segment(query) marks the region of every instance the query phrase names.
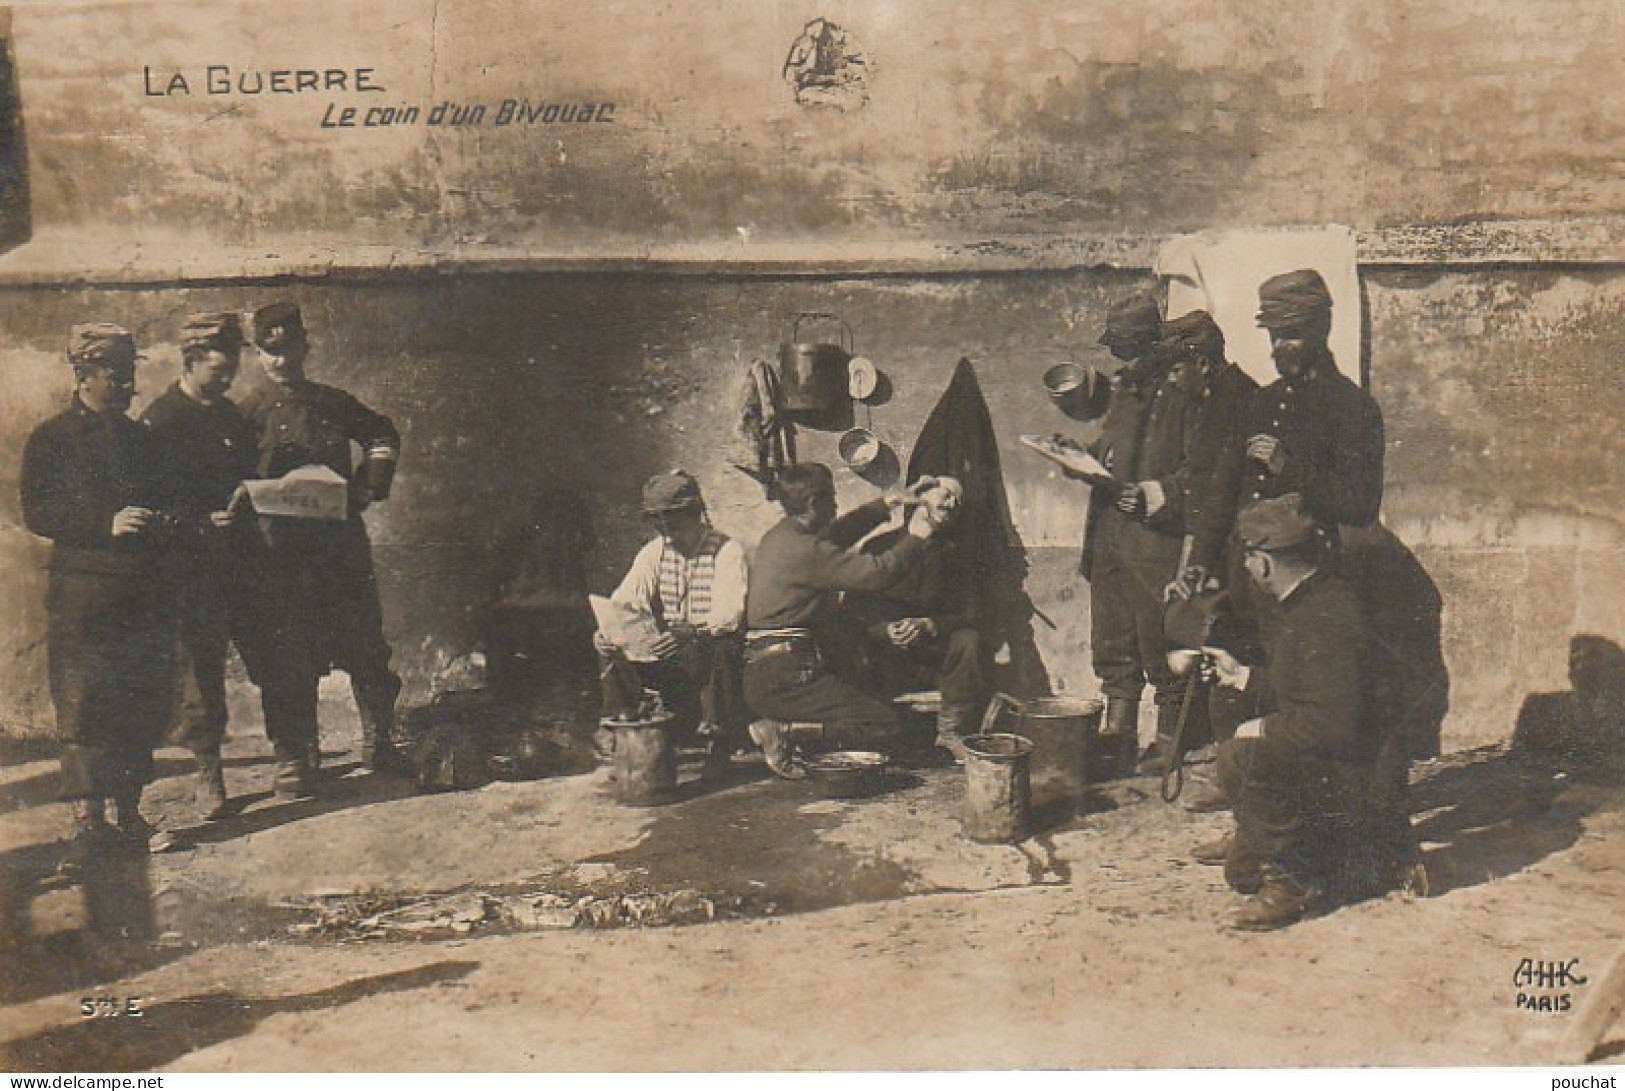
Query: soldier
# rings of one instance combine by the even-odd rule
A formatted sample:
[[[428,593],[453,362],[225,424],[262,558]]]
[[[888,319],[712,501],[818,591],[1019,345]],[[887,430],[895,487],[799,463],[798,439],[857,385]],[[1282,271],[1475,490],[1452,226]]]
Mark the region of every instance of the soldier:
[[[864,554],[851,546],[886,519],[888,502],[875,500],[838,519],[833,478],[826,465],[804,462],[782,470],[776,485],[784,517],[760,540],[749,575],[744,685],[747,704],[761,719],[750,725],[750,736],[763,750],[771,771],[790,780],[806,773],[795,760],[786,722],[807,721],[823,725],[824,738],[840,745],[875,744],[896,730],[896,712],[827,670],[819,649],[820,639],[827,644],[838,592],[884,590],[917,563],[935,529],[926,507],[916,509],[906,532],[883,554]]]
[[[1339,372],[1328,345],[1332,321],[1332,299],[1323,279],[1315,270],[1301,270],[1270,278],[1261,285],[1257,323],[1269,332],[1279,380],[1251,396],[1198,505],[1188,572],[1229,586],[1237,613],[1256,628],[1273,606],[1268,596],[1255,595],[1241,566],[1241,555],[1230,540],[1238,509],[1253,501],[1297,492],[1327,542],[1337,543],[1339,525],[1369,527],[1378,519],[1383,487],[1383,426],[1381,412],[1371,397]],[[1196,810],[1220,810],[1227,802],[1219,786],[1200,786],[1187,797],[1186,806]],[[1226,716],[1214,717],[1221,730]]]
[[[198,764],[196,802],[204,820],[221,818],[229,811],[220,754],[228,719],[224,681],[229,643],[240,624],[240,610],[253,575],[252,530],[239,491],[244,480],[256,475],[257,450],[254,428],[226,395],[238,372],[244,339],[240,317],[234,312],[196,314],[188,318],[181,332],[182,372],[178,380],[148,406],[141,418],[154,439],[164,490],[183,526],[180,538],[165,560],[165,581],[176,620],[174,738],[192,751]]]
[[[1163,592],[1178,570],[1183,539],[1192,418],[1170,359],[1157,351],[1162,325],[1157,301],[1147,294],[1122,302],[1110,311],[1100,342],[1125,364],[1113,378],[1111,400],[1100,437],[1090,449],[1116,480],[1114,487],[1097,486],[1091,493],[1081,572],[1091,585],[1091,656],[1108,704],[1100,742],[1110,765],[1117,770],[1131,769],[1135,761],[1139,704],[1147,681],[1153,686],[1158,713],[1158,735],[1173,736],[1182,692],[1166,662],[1162,628]]]
[[[858,669],[872,689],[889,699],[910,689],[937,688],[941,696],[935,743],[962,764],[965,757],[963,737],[974,732],[987,695],[981,660],[983,646],[973,592],[952,527],[961,508],[964,486],[954,477],[920,478],[924,490],[920,497],[938,529],[920,563],[882,591],[849,592],[842,601],[841,620],[861,664]],[[865,552],[883,553],[908,531],[899,527],[873,538],[864,547]]]
[[[1260,590],[1277,603],[1264,630],[1264,663],[1248,667],[1227,649],[1206,648],[1210,670],[1222,687],[1238,692],[1252,716],[1220,750],[1219,775],[1235,805],[1236,835],[1223,845],[1227,877],[1240,892],[1254,895],[1231,918],[1233,928],[1257,931],[1283,927],[1303,917],[1363,857],[1372,838],[1382,839],[1384,815],[1372,812],[1370,786],[1381,741],[1379,728],[1366,707],[1369,662],[1362,609],[1354,589],[1330,568],[1327,540],[1299,497],[1291,495],[1251,502],[1239,515],[1236,531],[1246,572]],[[1219,846],[1203,846],[1197,858],[1212,863]]]
[[[682,731],[691,731],[708,744],[713,766],[725,762],[740,731],[743,703],[740,693],[741,645],[748,577],[743,548],[710,525],[697,479],[681,470],[653,476],[645,485],[641,504],[660,532],[640,550],[611,600],[654,618],[663,635],[651,651],[653,662],[634,662],[605,633],[594,634],[600,659],[605,721],[636,719],[646,684],[660,694],[667,709],[678,715]],[[595,742],[601,754],[613,752],[614,733],[601,726]]]
[[[251,394],[242,407],[257,431],[258,475],[272,479],[304,465],[324,465],[351,481],[349,516],[341,521],[263,517],[264,577],[257,590],[250,670],[260,686],[267,731],[277,755],[276,791],[283,799],[308,796],[319,757],[317,699],[319,679],[334,666],[349,673],[363,731],[361,765],[373,772],[404,772],[405,762],[393,743],[395,704],[402,683],[390,667],[391,650],[383,634],[381,610],[367,531],[361,516],[368,504],[388,497],[401,438],[390,420],[339,389],[310,381],[303,370],[310,346],[299,309],[280,301],[262,308],[253,315],[254,337],[271,388]],[[352,443],[366,454],[361,473],[354,470]]]
[[[1377,520],[1383,495],[1383,416],[1372,398],[1339,372],[1328,345],[1332,321],[1332,299],[1323,279],[1315,270],[1301,270],[1271,278],[1261,285],[1257,323],[1268,331],[1279,379],[1249,399],[1238,430],[1213,475],[1200,508],[1190,561],[1198,571],[1239,582],[1224,564],[1226,546],[1238,509],[1249,501],[1298,493],[1320,530],[1335,542],[1338,526],[1369,527]]]
[[[149,435],[126,415],[135,393],[136,349],[131,333],[119,326],[100,324],[75,326],[68,351],[76,386],[69,408],[36,428],[25,445],[20,480],[22,513],[29,530],[53,541],[46,605],[49,676],[61,747],[62,793],[71,803],[73,852],[81,855],[113,836],[106,820],[106,802],[114,802],[118,832],[132,843],[159,852],[173,841],[146,822],[139,810],[141,793],[153,774],[153,752],[165,727],[169,695],[170,629],[157,567],[172,521],[158,506],[159,491]]]
[[[1247,401],[1259,389],[1256,382],[1226,357],[1224,333],[1208,312],[1199,309],[1165,322],[1159,351],[1175,360],[1177,380],[1186,397],[1192,414],[1189,487],[1186,494],[1184,557],[1177,578],[1164,590],[1164,599],[1188,599],[1207,584],[1205,568],[1189,560],[1195,544],[1193,530],[1202,520],[1202,506],[1209,499],[1211,480],[1227,450],[1233,447]],[[1183,739],[1186,750],[1201,747],[1213,742],[1205,691],[1190,709]],[[1136,769],[1142,774],[1159,773],[1165,769],[1173,739],[1163,736],[1160,722],[1158,735]]]

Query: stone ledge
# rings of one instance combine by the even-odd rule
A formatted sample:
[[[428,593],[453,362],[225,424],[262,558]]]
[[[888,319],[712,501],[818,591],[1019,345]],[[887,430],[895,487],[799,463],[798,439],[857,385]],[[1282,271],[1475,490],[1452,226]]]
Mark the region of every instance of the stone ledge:
[[[88,232],[45,231],[0,258],[0,288],[154,286],[286,280],[360,280],[511,273],[755,277],[852,277],[978,275],[1099,270],[1146,273],[1166,236],[1130,234],[1077,236],[1035,235],[927,241],[720,242],[586,248],[546,248],[480,240],[416,246],[303,239],[263,247],[218,246],[203,238],[113,242]],[[1361,268],[1467,269],[1505,265],[1625,267],[1625,217],[1580,220],[1495,222],[1379,228],[1358,232]]]

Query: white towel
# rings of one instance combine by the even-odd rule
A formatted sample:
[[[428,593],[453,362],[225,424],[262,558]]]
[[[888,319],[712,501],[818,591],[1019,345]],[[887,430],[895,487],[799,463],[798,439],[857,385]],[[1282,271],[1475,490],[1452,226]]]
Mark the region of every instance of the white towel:
[[[1312,267],[1324,278],[1333,300],[1330,346],[1340,371],[1357,383],[1361,382],[1362,322],[1355,233],[1349,227],[1331,226],[1311,229],[1262,229],[1207,232],[1172,238],[1160,249],[1154,272],[1168,280],[1168,319],[1201,309],[1209,312],[1225,334],[1227,355],[1263,386],[1277,379],[1267,333],[1257,326],[1258,288],[1268,277]]]

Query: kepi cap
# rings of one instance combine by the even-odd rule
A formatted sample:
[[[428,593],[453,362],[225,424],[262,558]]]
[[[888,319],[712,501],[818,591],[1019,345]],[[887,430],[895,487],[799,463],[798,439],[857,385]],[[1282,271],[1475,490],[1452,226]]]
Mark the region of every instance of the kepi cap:
[[[188,316],[181,329],[180,341],[183,349],[199,349],[219,351],[230,353],[240,350],[244,343],[244,333],[240,315],[235,312],[204,312]]]
[[[698,480],[686,471],[675,470],[651,477],[644,485],[642,497],[642,507],[645,515],[656,516],[686,511],[697,511],[704,507]]]
[[[1100,344],[1109,346],[1140,341],[1153,341],[1158,339],[1162,326],[1161,309],[1155,297],[1150,292],[1142,292],[1113,304],[1108,313],[1104,330],[1099,339]]]
[[[89,323],[72,326],[67,353],[68,360],[77,371],[96,367],[116,368],[120,367],[133,368],[139,356],[132,333],[124,327],[108,323]]]
[[[1331,294],[1322,276],[1314,269],[1302,269],[1268,278],[1259,288],[1260,307],[1255,320],[1260,327],[1271,329],[1302,326],[1319,322],[1329,324],[1332,305]]]
[[[1313,539],[1317,533],[1317,523],[1304,509],[1302,497],[1297,493],[1289,493],[1279,497],[1256,500],[1242,509],[1237,518],[1236,535],[1244,549],[1268,552],[1298,545]]]
[[[304,338],[305,330],[299,306],[288,301],[278,301],[255,310],[253,317],[253,337],[257,346],[269,352],[276,352],[291,343]]]

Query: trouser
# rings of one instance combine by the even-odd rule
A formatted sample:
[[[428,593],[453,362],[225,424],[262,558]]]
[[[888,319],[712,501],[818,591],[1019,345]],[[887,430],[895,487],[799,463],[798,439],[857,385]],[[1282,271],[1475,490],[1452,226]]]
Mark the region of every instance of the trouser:
[[[1225,868],[1234,881],[1268,867],[1304,886],[1328,890],[1344,900],[1390,889],[1399,869],[1416,860],[1415,845],[1401,799],[1396,801],[1392,762],[1382,757],[1366,762],[1341,761],[1307,753],[1267,738],[1231,740],[1220,747],[1217,775],[1233,802],[1237,830]]]
[[[47,650],[50,689],[56,714],[61,766],[61,794],[65,800],[128,796],[153,779],[153,749],[160,743],[168,710],[172,630],[157,580],[136,575],[51,571],[47,594]]]
[[[320,679],[333,667],[348,672],[363,730],[363,752],[391,738],[401,681],[390,666],[392,651],[384,635],[381,605],[365,529],[357,517],[337,527],[281,527],[280,544],[266,552],[254,592],[251,635],[243,648],[251,674],[260,686],[267,733],[273,745],[299,755],[317,745],[317,695]]]
[[[746,703],[755,714],[787,722],[813,722],[823,725],[825,743],[839,747],[880,746],[896,738],[899,728],[895,711],[827,671],[814,644],[809,640],[778,641],[761,648],[746,645],[744,687]]]
[[[869,673],[878,692],[888,697],[932,685],[940,691],[943,705],[976,709],[985,698],[987,691],[980,660],[980,638],[976,629],[964,628],[907,649],[866,637],[864,651]]]
[[[676,716],[675,728],[685,736],[703,723],[720,728],[726,737],[740,741],[745,718],[741,708],[741,645],[737,637],[717,638],[697,636],[668,658],[650,663],[632,663],[619,652],[599,652],[603,716],[625,718],[636,714],[646,688],[656,691],[669,712]]]
[[[1154,688],[1158,705],[1175,705],[1182,697],[1182,687],[1168,667],[1162,626],[1164,589],[1173,578],[1176,561],[1158,557],[1141,561],[1108,549],[1095,560],[1091,576],[1091,643],[1094,668],[1105,696],[1138,702],[1148,681]]]

